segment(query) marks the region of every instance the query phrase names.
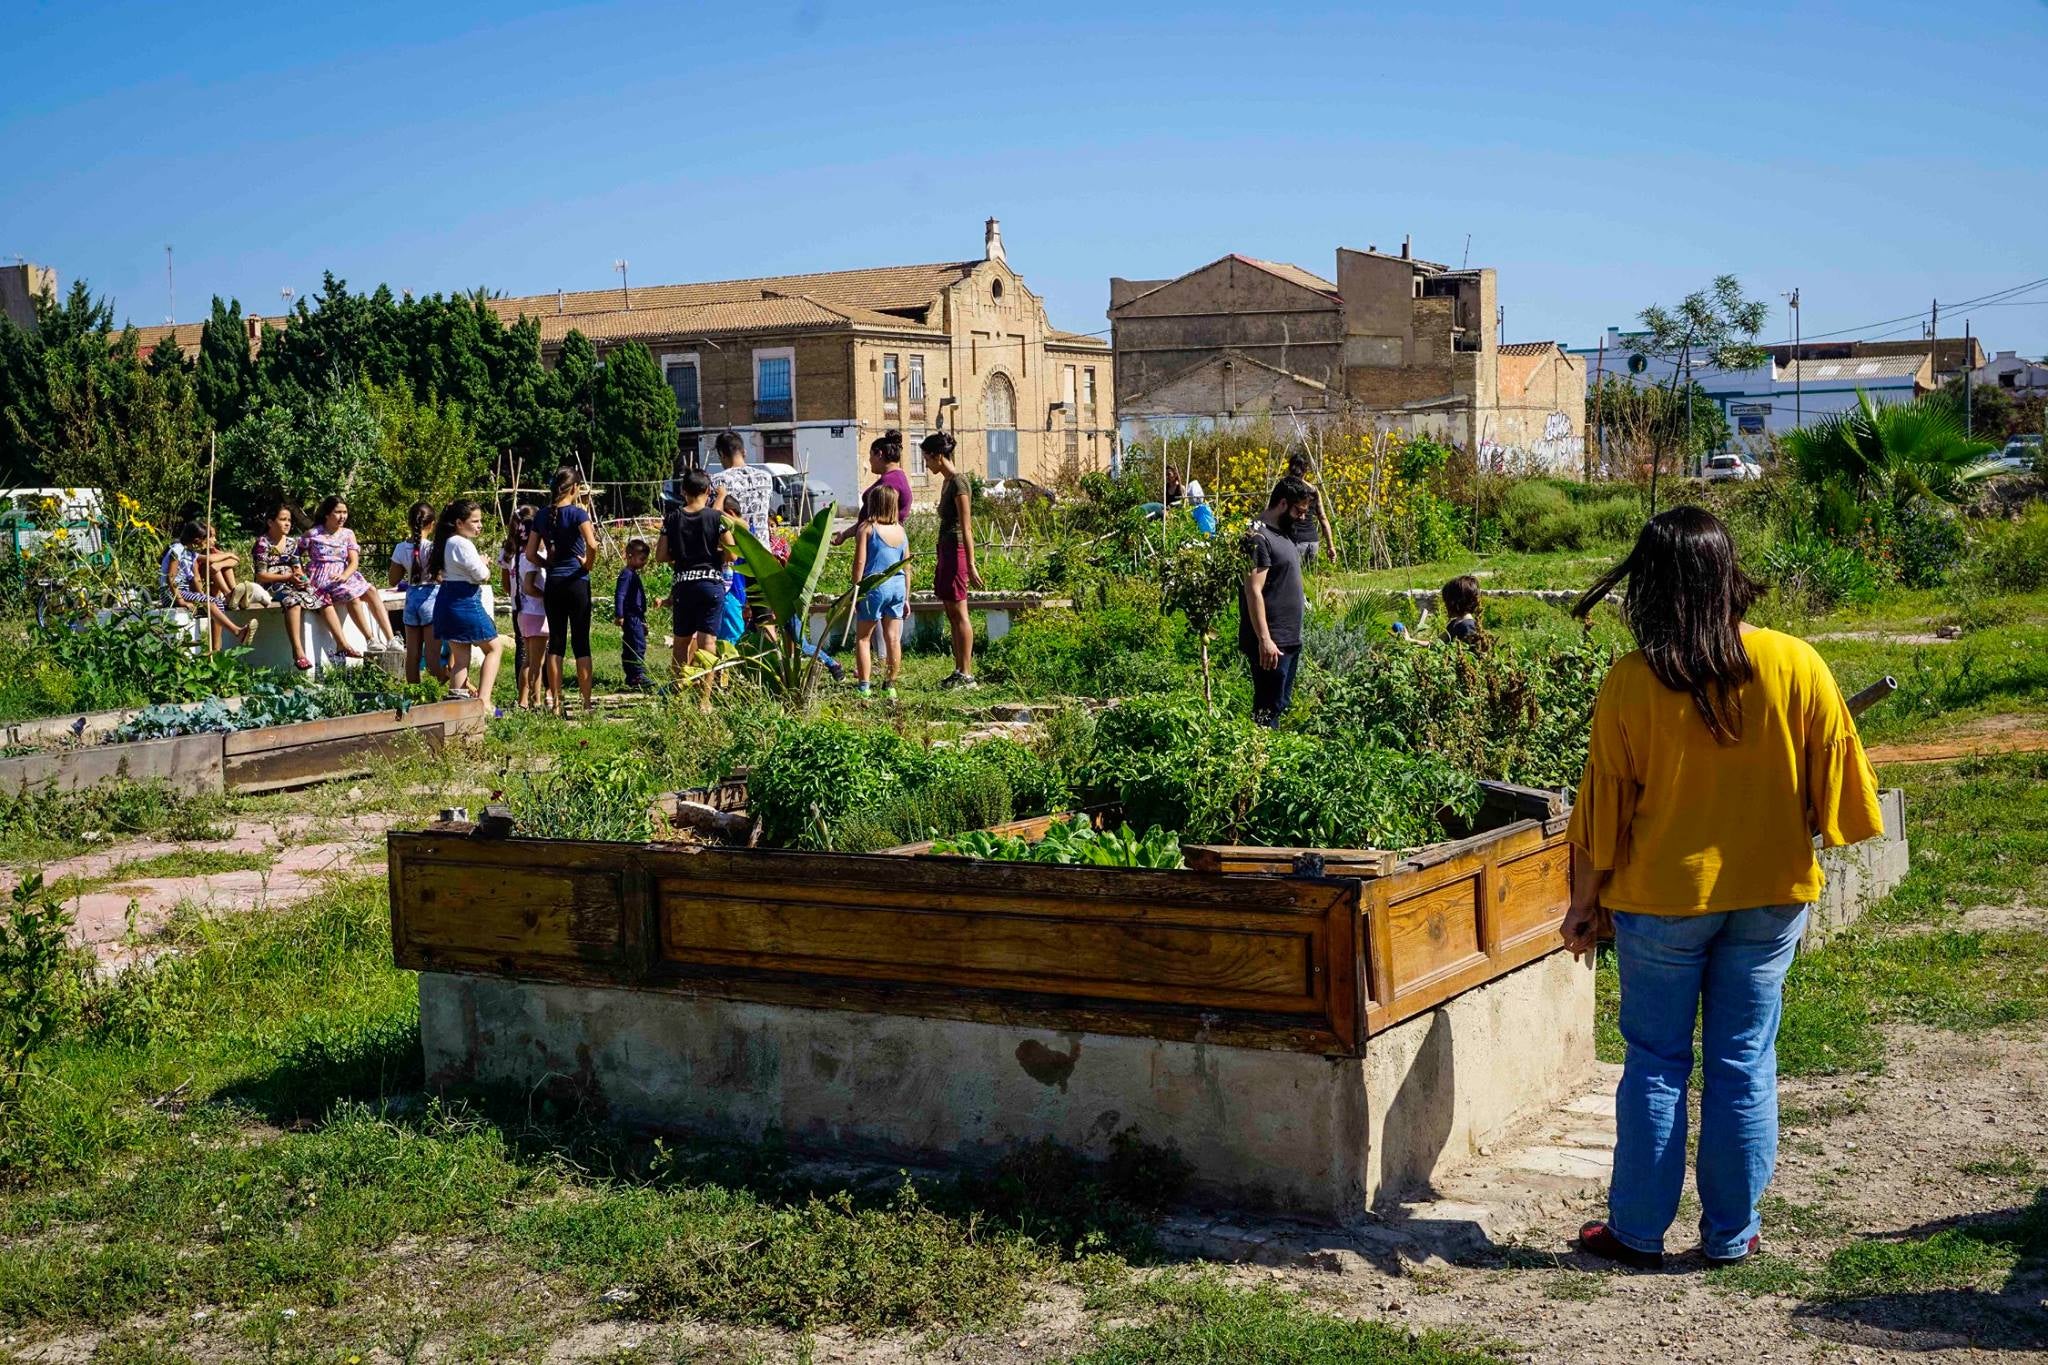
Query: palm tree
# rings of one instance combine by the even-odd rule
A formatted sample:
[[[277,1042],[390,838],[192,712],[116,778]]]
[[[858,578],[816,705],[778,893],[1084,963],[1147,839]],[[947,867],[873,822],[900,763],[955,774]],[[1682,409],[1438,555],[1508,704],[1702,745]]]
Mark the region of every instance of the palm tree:
[[[1950,503],[1962,502],[1970,484],[1999,470],[1988,458],[2000,448],[1997,443],[1969,437],[1951,401],[1944,394],[1926,394],[1908,403],[1880,405],[1859,389],[1857,407],[1785,434],[1780,449],[1802,481],[1826,493],[1865,502],[1883,497],[1901,509],[1918,498]]]

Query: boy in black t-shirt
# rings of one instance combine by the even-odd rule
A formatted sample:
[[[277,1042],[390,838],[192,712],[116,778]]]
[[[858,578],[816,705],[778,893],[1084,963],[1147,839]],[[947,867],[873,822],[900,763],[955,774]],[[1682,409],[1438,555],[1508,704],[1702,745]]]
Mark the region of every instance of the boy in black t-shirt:
[[[1480,605],[1479,583],[1474,576],[1465,575],[1453,579],[1443,585],[1440,594],[1448,618],[1444,633],[1447,639],[1476,649],[1483,647],[1483,635],[1476,618]]]

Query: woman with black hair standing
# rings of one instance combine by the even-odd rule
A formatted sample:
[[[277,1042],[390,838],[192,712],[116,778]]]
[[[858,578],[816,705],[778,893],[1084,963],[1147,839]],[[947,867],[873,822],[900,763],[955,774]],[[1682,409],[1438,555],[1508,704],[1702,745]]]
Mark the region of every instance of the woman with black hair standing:
[[[553,477],[550,504],[536,514],[527,542],[528,554],[546,567],[543,598],[548,624],[547,684],[550,706],[559,714],[565,710],[562,673],[564,656],[573,648],[581,701],[586,712],[592,708],[591,610],[590,571],[597,554],[597,538],[593,519],[581,500],[581,477],[573,467],[563,466]]]
[[[948,619],[955,671],[941,683],[941,687],[974,687],[973,662],[974,637],[968,602],[970,589],[982,586],[974,553],[971,481],[954,465],[955,439],[949,432],[937,431],[925,437],[920,446],[928,469],[942,477],[938,509],[939,524],[933,581],[933,592],[943,606]]]
[[[1826,664],[1806,642],[1743,621],[1759,589],[1742,571],[1722,523],[1700,508],[1679,506],[1650,520],[1627,559],[1601,579],[1574,609],[1581,616],[1625,578],[1625,618],[1640,648],[1614,663],[1595,703],[1588,760],[1571,817],[1575,890],[1560,933],[1575,955],[1590,951],[1604,923],[1612,924],[1621,987],[1619,1024],[1628,1048],[1617,1094],[1617,1139],[1608,1218],[1582,1227],[1578,1244],[1587,1253],[1645,1269],[1662,1266],[1666,1233],[1677,1212],[1687,1161],[1687,1101],[1697,1020],[1704,1054],[1697,1168],[1702,1253],[1710,1267],[1740,1263],[1760,1246],[1758,1205],[1775,1167],[1778,1122],[1775,1055],[1784,980],[1823,880],[1813,844],[1846,845],[1883,832],[1876,782],[1845,703]]]

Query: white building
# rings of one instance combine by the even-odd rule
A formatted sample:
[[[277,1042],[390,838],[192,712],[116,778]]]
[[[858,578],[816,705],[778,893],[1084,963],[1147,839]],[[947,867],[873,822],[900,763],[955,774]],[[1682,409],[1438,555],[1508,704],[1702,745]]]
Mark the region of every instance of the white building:
[[[1973,385],[1984,385],[2025,393],[2048,393],[2048,363],[2031,361],[2017,356],[2016,351],[1998,351],[1994,357],[1972,371],[1971,378]]]
[[[1782,363],[1768,355],[1760,366],[1727,371],[1695,359],[1690,377],[1722,409],[1737,443],[1754,442],[1857,406],[1859,391],[1878,403],[1906,402],[1935,387],[1931,350],[1920,354],[1792,360]],[[1618,376],[1642,387],[1672,384],[1677,361],[1636,353],[1639,335],[1609,328],[1603,346],[1576,349],[1571,353],[1584,358],[1589,391],[1606,376]],[[1589,401],[1588,431],[1594,423]]]

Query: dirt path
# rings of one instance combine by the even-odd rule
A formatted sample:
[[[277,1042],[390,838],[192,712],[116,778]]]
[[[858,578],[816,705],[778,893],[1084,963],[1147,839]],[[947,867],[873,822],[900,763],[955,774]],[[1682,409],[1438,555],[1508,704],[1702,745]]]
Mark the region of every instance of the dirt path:
[[[1956,725],[1940,740],[1875,745],[1866,750],[1872,764],[1940,762],[1981,754],[2039,752],[2048,750],[2048,728],[2038,714],[2012,714],[1986,717]]]
[[[305,900],[329,886],[336,875],[375,873],[383,864],[382,834],[400,818],[377,813],[335,819],[303,816],[238,821],[227,839],[184,842],[141,839],[118,842],[42,867],[47,883],[71,877],[88,883],[119,876],[124,867],[178,854],[221,853],[261,856],[270,859],[268,867],[188,876],[150,877],[101,885],[68,898],[75,943],[91,948],[105,964],[121,965],[149,957],[151,940],[182,905],[205,911],[277,909]],[[0,893],[13,889],[19,869],[0,870]]]

